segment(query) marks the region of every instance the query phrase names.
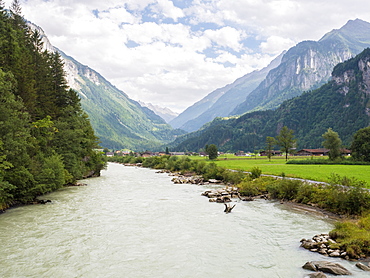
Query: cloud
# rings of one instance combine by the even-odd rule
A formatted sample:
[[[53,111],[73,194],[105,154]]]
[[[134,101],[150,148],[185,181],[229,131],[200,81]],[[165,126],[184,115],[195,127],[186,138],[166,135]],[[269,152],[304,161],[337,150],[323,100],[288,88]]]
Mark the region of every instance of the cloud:
[[[368,6],[367,0],[352,0],[350,4],[343,0],[306,0],[266,0],[262,1],[250,0],[109,0],[20,0],[24,16],[29,20],[43,28],[51,43],[80,62],[91,67],[134,99],[170,107],[179,112],[217,88],[224,86],[249,72],[266,66],[277,54],[303,40],[318,40],[326,33],[345,24],[350,19],[360,18],[370,22],[370,10],[363,8]],[[13,0],[6,0],[6,6],[10,5]]]
[[[177,22],[179,18],[184,17],[184,14],[182,10],[181,9],[174,6],[173,2],[172,2],[168,0],[158,0],[157,4],[154,9],[157,13],[161,14],[166,17],[169,18],[173,19],[176,23]]]
[[[284,50],[288,49],[293,46],[295,44],[293,40],[276,36],[269,36],[266,41],[260,44],[260,48],[263,53],[271,53],[276,55],[281,53]]]
[[[205,37],[209,38],[214,44],[219,46],[226,47],[233,49],[235,51],[240,51],[243,47],[244,46],[240,43],[242,39],[246,35],[241,31],[239,31],[231,27],[227,26],[220,29],[214,30],[206,30],[204,33]]]

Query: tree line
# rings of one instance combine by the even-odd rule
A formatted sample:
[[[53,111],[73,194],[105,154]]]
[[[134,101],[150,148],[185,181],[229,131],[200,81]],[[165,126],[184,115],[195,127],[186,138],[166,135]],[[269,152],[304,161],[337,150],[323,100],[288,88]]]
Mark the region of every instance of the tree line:
[[[38,195],[49,192],[87,176],[99,175],[105,164],[101,155],[93,150],[98,147],[98,139],[95,135],[87,115],[82,109],[77,92],[68,88],[63,67],[63,61],[58,53],[44,50],[42,39],[38,31],[31,30],[21,13],[21,8],[18,0],[14,0],[9,9],[5,9],[4,1],[0,0],[0,152],[0,211],[15,203],[26,203],[32,200]]]

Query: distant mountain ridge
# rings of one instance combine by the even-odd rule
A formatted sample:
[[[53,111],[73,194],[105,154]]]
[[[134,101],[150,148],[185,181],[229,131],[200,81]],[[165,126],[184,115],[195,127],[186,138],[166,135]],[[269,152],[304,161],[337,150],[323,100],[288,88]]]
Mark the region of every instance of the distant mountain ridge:
[[[143,107],[137,102],[131,99],[122,91],[118,89],[97,72],[87,66],[83,65],[60,50],[52,46],[41,28],[35,25],[31,24],[31,28],[36,29],[43,37],[44,47],[49,50],[54,51],[58,51],[61,55],[65,64],[66,78],[69,86],[80,94],[82,108],[88,113],[91,123],[96,135],[100,138],[102,146],[114,149],[125,149],[139,150],[154,149],[165,143],[171,142],[179,135],[184,133],[183,131],[175,130],[160,117],[147,107]]]
[[[281,64],[277,67],[269,72],[266,78],[254,91],[247,95],[245,101],[235,108],[230,115],[239,115],[249,111],[272,109],[277,108],[283,101],[299,95],[306,91],[317,88],[329,80],[333,69],[335,65],[348,59],[358,54],[365,48],[370,46],[370,23],[358,19],[354,20],[349,20],[342,28],[333,30],[325,35],[318,41],[304,41],[289,49],[282,59]]]
[[[277,57],[266,67],[260,70],[256,70],[241,77],[234,81],[234,82],[223,87],[215,90],[199,101],[189,107],[177,117],[169,123],[175,128],[179,128],[189,132],[197,130],[206,123],[211,121],[217,117],[225,117],[229,115],[237,105],[241,103],[249,93],[253,91],[267,75],[270,70],[278,66],[285,51]]]
[[[365,48],[370,46],[370,23],[358,19],[349,21],[342,28],[333,30],[326,34],[318,41],[304,41],[297,44],[275,60],[269,67],[248,74],[238,79],[233,83],[221,88],[217,89],[198,102],[188,108],[170,123],[174,127],[183,129],[189,132],[197,130],[204,124],[218,117],[237,116],[251,111],[271,109],[276,109],[283,101],[300,95],[305,91],[316,89],[328,81],[335,65],[352,57],[359,53]]]
[[[179,114],[166,107],[161,107],[157,105],[154,105],[150,103],[147,103],[140,101],[137,102],[143,107],[146,107],[153,111],[156,114],[166,121],[168,123],[173,119],[177,117]]]
[[[247,113],[237,118],[227,119],[217,118],[205,128],[179,138],[169,146],[177,150],[198,151],[208,144],[216,144],[221,151],[252,151],[265,148],[265,141],[267,136],[276,136],[282,127],[286,126],[293,130],[298,142],[297,148],[317,148],[321,146],[323,141],[322,134],[331,128],[338,133],[343,142],[347,147],[351,143],[353,135],[356,131],[370,125],[370,48],[368,48],[354,58],[337,65],[332,72],[332,80],[315,90],[307,92],[295,98],[285,101],[275,110],[258,111]]]

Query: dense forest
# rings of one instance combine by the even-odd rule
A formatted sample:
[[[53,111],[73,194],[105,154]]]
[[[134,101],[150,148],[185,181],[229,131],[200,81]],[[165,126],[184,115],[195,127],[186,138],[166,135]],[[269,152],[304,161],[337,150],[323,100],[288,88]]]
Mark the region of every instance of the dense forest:
[[[101,155],[93,150],[98,147],[98,139],[95,135],[85,112],[81,109],[79,97],[76,92],[68,88],[65,77],[62,59],[58,53],[53,53],[43,50],[43,44],[40,36],[37,31],[31,31],[21,13],[19,2],[15,0],[9,9],[5,9],[4,2],[0,0],[0,153],[0,211],[15,203],[26,203],[31,201],[37,196],[58,189],[64,185],[85,177],[99,175],[100,171],[105,165]]]
[[[370,95],[368,91],[370,87],[369,69],[366,65],[370,64],[370,49],[365,49],[362,53],[351,59],[336,66],[333,71],[333,80],[315,90],[307,92],[298,97],[285,101],[275,110],[260,111],[247,113],[239,117],[231,118],[218,118],[204,126],[201,130],[180,137],[168,147],[180,151],[198,151],[208,144],[216,144],[221,151],[235,152],[240,150],[247,151],[261,150],[265,148],[265,141],[267,136],[275,137],[284,125],[293,130],[297,140],[297,148],[321,148],[323,140],[322,135],[330,128],[337,132],[346,147],[350,146],[355,132],[360,129],[369,126],[370,120]]]

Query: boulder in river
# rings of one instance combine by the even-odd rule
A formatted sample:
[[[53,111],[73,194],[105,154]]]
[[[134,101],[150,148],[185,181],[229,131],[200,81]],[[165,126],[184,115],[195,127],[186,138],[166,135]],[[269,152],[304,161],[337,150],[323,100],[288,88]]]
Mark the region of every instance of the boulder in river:
[[[350,272],[344,267],[338,263],[335,263],[327,261],[311,261],[313,262],[308,262],[302,267],[305,269],[316,271],[321,271],[325,273],[328,273],[336,275],[351,275],[351,272]]]
[[[370,263],[369,266],[366,266],[365,264],[358,262],[357,264],[356,262],[356,267],[357,267],[362,270],[365,271],[370,271]]]
[[[316,273],[312,273],[304,277],[311,278],[327,278],[327,276],[322,272],[314,272]]]

